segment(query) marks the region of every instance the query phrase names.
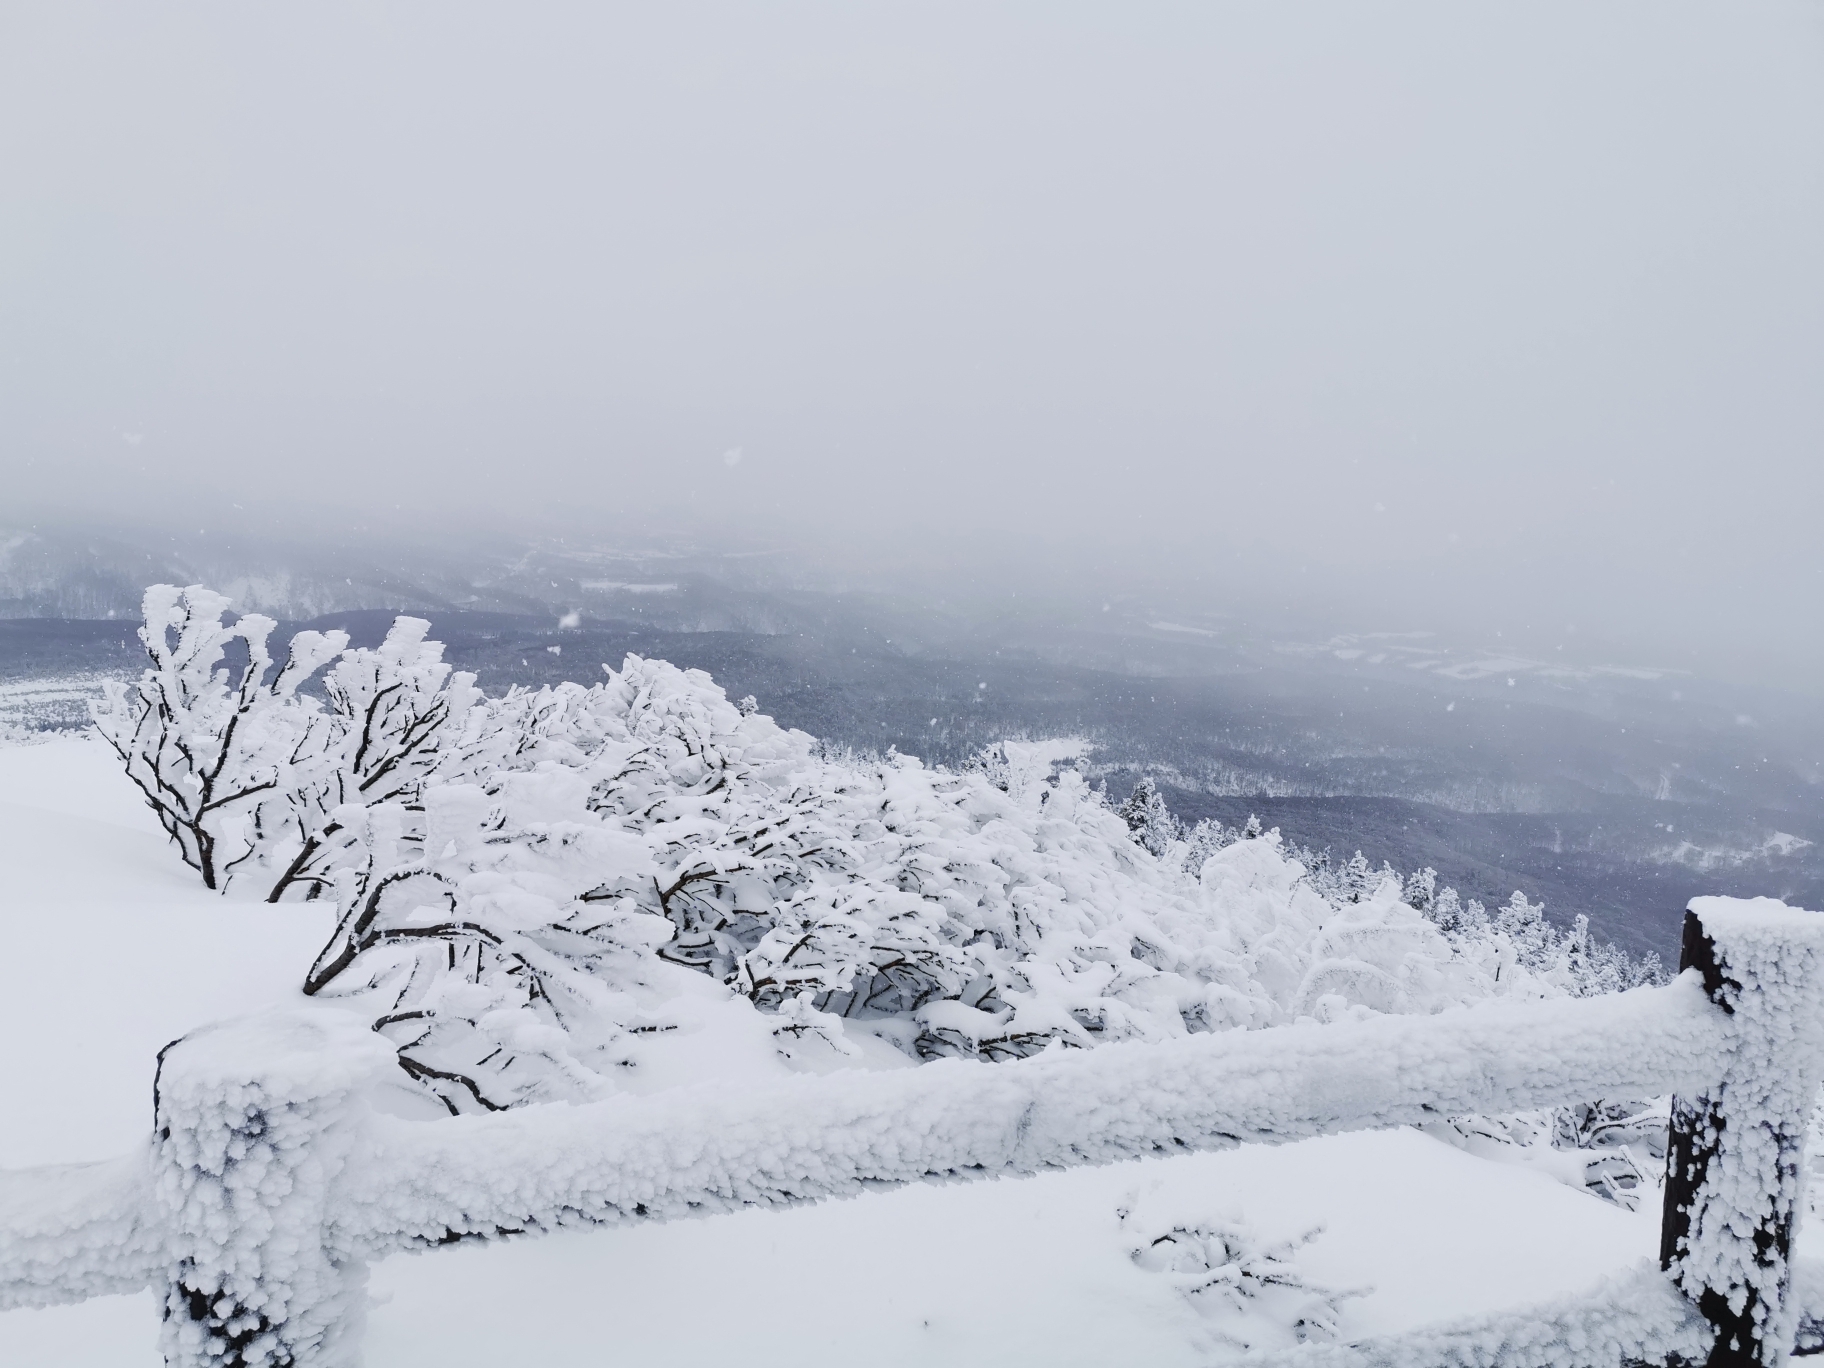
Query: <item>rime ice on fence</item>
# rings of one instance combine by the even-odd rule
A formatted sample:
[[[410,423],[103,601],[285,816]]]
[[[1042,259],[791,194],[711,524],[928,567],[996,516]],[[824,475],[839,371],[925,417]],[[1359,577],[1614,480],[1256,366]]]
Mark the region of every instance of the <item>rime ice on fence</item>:
[[[1696,1094],[1685,1093],[1673,1103],[1661,1260],[1679,1286],[1718,1330],[1719,1350],[1709,1361],[1720,1368],[1782,1362],[1796,1325],[1786,1293],[1791,1249],[1800,1213],[1801,1166],[1808,1123],[1824,1070],[1824,1023],[1817,1006],[1824,997],[1824,918],[1765,899],[1699,898],[1692,903],[1685,922],[1683,968],[1701,971],[1706,992],[1727,1017],[1729,1036],[1720,1074]]]
[[[1721,1047],[1723,1024],[1696,984],[1685,982],[1594,1000],[1491,1004],[1425,1017],[1382,1017],[1333,1029],[1309,1025],[1054,1053],[1004,1066],[944,1060],[918,1070],[802,1077],[746,1088],[682,1088],[650,1098],[522,1109],[425,1125],[375,1118],[376,1160],[349,1173],[349,1211],[379,1249],[583,1221],[613,1222],[806,1201],[930,1177],[1014,1173],[1404,1124],[1464,1111],[1511,1112],[1585,1095],[1655,1093],[1690,1087]]]
[[[148,1157],[142,1152],[111,1161],[0,1172],[0,1310],[81,1302],[92,1297],[139,1291],[151,1282],[162,1258],[163,1230],[149,1206]]]
[[[152,1153],[116,1166],[8,1175],[0,1187],[0,1264],[6,1303],[32,1305],[159,1283],[167,1313],[163,1346],[173,1368],[351,1368],[359,1342],[365,1261],[393,1250],[584,1223],[614,1223],[857,1195],[883,1183],[990,1176],[1422,1121],[1463,1112],[1505,1113],[1592,1096],[1677,1092],[1713,1123],[1691,1128],[1687,1223],[1670,1241],[1677,1287],[1660,1277],[1632,1307],[1590,1302],[1415,1336],[1400,1350],[1338,1362],[1615,1363],[1619,1354],[1686,1352],[1721,1335],[1742,1352],[1712,1363],[1773,1364],[1794,1329],[1786,1257],[1799,1175],[1793,1154],[1820,1066],[1817,973],[1824,957],[1824,918],[1779,907],[1701,902],[1715,930],[1712,983],[1694,971],[1668,986],[1591,999],[1493,1003],[1426,1016],[1381,1016],[1327,1027],[1316,1023],[1045,1054],[1003,1066],[949,1059],[918,1070],[792,1078],[764,1085],[681,1088],[663,1094],[412,1123],[372,1114],[365,1095],[373,1080],[394,1077],[392,1049],[358,1016],[329,1009],[283,1012],[196,1032],[162,1053]],[[1719,1305],[1748,1327],[1746,1334],[1724,1322]]]
[[[291,1011],[205,1028],[160,1053],[151,1205],[164,1233],[165,1283],[161,1349],[173,1368],[340,1368],[357,1363],[365,1297],[365,1262],[337,1236],[336,1187],[364,1128],[366,1101],[359,1090],[392,1061],[392,1051],[358,1019],[345,1013]]]

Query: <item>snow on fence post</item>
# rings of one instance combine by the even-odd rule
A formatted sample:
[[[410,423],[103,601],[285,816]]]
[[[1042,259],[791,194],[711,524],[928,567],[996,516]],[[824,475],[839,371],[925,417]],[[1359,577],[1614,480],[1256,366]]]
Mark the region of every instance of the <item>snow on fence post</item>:
[[[1717,1081],[1696,1096],[1673,1098],[1661,1237],[1661,1265],[1716,1332],[1707,1368],[1756,1368],[1785,1362],[1796,1326],[1796,1310],[1787,1297],[1807,1126],[1824,1068],[1824,917],[1763,899],[1748,903],[1700,897],[1685,914],[1680,969],[1700,971],[1707,995],[1729,1016],[1729,1043]]]
[[[165,1226],[166,1266],[161,1347],[170,1368],[347,1368],[357,1362],[365,1302],[366,1262],[339,1242],[330,1215],[331,1192],[361,1123],[362,1083],[392,1062],[392,1050],[357,1017],[332,1010],[293,1010],[212,1026],[174,1042],[160,1053],[156,1084],[152,1206]]]

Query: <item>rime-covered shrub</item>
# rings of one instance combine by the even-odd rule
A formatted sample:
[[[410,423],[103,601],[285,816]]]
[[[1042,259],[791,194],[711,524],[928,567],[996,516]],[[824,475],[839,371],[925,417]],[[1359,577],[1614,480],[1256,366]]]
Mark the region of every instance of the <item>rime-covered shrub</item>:
[[[643,1038],[677,1027],[670,1004],[701,989],[769,1024],[774,1054],[804,1068],[853,1062],[882,1047],[909,1061],[951,1056],[992,1061],[1116,1041],[1440,1009],[1494,995],[1554,996],[1622,986],[1628,963],[1591,945],[1586,924],[1561,934],[1521,895],[1493,916],[1419,876],[1291,850],[1253,819],[1239,832],[1206,822],[1186,832],[1148,783],[1118,812],[1079,773],[1080,741],[1002,742],[956,773],[905,756],[834,754],[725,694],[707,675],[631,655],[597,685],[566,684],[486,698],[444,662],[423,621],[401,617],[378,650],[349,650],[337,636],[300,635],[290,664],[268,685],[264,618],[222,626],[226,600],[195,589],[149,591],[146,639],[154,664],[135,691],[114,693],[96,721],[151,795],[193,865],[260,881],[268,896],[334,897],[336,932],[306,974],[305,991],[364,1004],[412,1078],[454,1112],[608,1094],[631,1085]],[[249,654],[237,679],[215,667],[237,640]],[[324,702],[302,696],[297,685],[325,665]]]
[[[479,698],[470,674],[454,674],[442,660],[442,645],[425,640],[429,622],[400,616],[377,649],[344,649],[327,672],[323,687],[329,704],[319,719],[324,734],[312,755],[313,764],[294,767],[292,780],[256,810],[260,863],[270,882],[267,899],[276,902],[295,889],[311,900],[321,895],[357,842],[338,812],[390,803],[416,803],[432,773],[458,771],[476,758],[463,746],[467,714]]]
[[[293,638],[286,664],[274,674],[267,640],[277,624],[270,618],[248,613],[229,626],[223,620],[231,605],[225,597],[197,585],[183,590],[162,584],[146,590],[139,636],[151,663],[135,686],[110,681],[90,711],[95,728],[115,751],[184,859],[211,889],[224,888],[259,849],[258,813],[262,805],[308,779],[333,741],[333,728],[316,699],[299,696],[298,687],[347,645],[345,633],[302,632]]]
[[[1600,1101],[1563,1106],[1553,1110],[1505,1117],[1462,1115],[1425,1126],[1429,1134],[1477,1156],[1531,1167],[1562,1183],[1629,1210],[1638,1209],[1665,1166],[1669,1098],[1644,1101]]]
[[[310,991],[371,996],[409,1071],[457,1109],[614,1090],[614,1060],[645,1021],[641,995],[664,964],[701,974],[774,1016],[779,1052],[793,1058],[812,1039],[845,1058],[859,1030],[913,1057],[1016,1058],[1044,1049],[1390,1012],[1425,1012],[1503,992],[1552,995],[1562,990],[1526,970],[1464,953],[1387,878],[1341,903],[1322,896],[1272,832],[1219,844],[1190,878],[1177,841],[1155,857],[1075,769],[1080,743],[1002,743],[961,774],[931,769],[911,758],[820,755],[809,738],[731,704],[707,676],[632,656],[601,685],[518,692],[477,706],[465,724],[495,744],[472,743],[459,773],[429,775],[419,804],[378,805],[347,824],[361,835],[361,858],[339,875],[341,929],[310,977]]]
[[[1463,901],[1454,887],[1438,888],[1436,870],[1423,867],[1403,877],[1386,862],[1374,871],[1359,851],[1339,868],[1325,852],[1294,846],[1289,851],[1306,870],[1309,884],[1332,904],[1357,904],[1392,882],[1400,899],[1444,932],[1458,953],[1473,961],[1497,983],[1520,984],[1520,991],[1546,996],[1590,996],[1663,981],[1668,977],[1656,953],[1636,959],[1613,945],[1596,940],[1587,917],[1579,913],[1569,928],[1558,928],[1545,919],[1543,903],[1531,903],[1520,890],[1492,913],[1478,900]]]
[[[415,802],[430,773],[474,756],[456,753],[499,729],[483,725],[472,738],[463,722],[477,698],[472,676],[451,674],[423,619],[398,617],[379,648],[351,650],[344,632],[298,632],[283,666],[275,674],[267,640],[277,624],[256,613],[226,623],[230,600],[201,586],[148,588],[139,635],[151,663],[135,684],[109,683],[91,713],[95,729],[112,746],[185,860],[211,889],[252,881],[273,902],[290,893],[314,899],[328,888],[339,863],[355,857],[353,836],[338,815],[386,802]],[[323,700],[300,692],[327,665]]]

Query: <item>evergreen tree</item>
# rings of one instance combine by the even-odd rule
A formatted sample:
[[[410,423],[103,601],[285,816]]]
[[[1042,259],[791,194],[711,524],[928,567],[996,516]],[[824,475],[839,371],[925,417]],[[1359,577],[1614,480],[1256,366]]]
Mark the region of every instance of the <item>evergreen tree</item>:
[[[1359,903],[1372,892],[1379,882],[1378,878],[1371,869],[1362,852],[1358,850],[1347,863],[1341,873],[1339,884],[1340,895],[1349,903]]]
[[[1156,857],[1163,856],[1171,844],[1182,837],[1181,825],[1171,813],[1150,775],[1144,775],[1136,785],[1130,797],[1117,813],[1126,823],[1138,844]]]
[[[1427,867],[1416,871],[1405,880],[1401,899],[1409,906],[1422,913],[1430,912],[1437,896],[1435,870]]]

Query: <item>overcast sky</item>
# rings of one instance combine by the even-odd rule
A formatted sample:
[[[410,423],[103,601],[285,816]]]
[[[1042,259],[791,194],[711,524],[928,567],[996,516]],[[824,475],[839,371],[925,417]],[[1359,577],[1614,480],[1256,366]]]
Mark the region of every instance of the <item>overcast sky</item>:
[[[824,545],[852,558],[1013,550],[1029,575],[1137,562],[1208,585],[1230,573],[1371,611],[1388,627],[1430,616],[1578,621],[1670,650],[1732,652],[1777,666],[1822,659],[1824,387],[1824,5],[1807,3],[1067,4],[8,4],[0,13],[0,495],[15,519],[50,509],[179,518],[183,501],[261,510],[386,508],[581,526],[600,513]]]

